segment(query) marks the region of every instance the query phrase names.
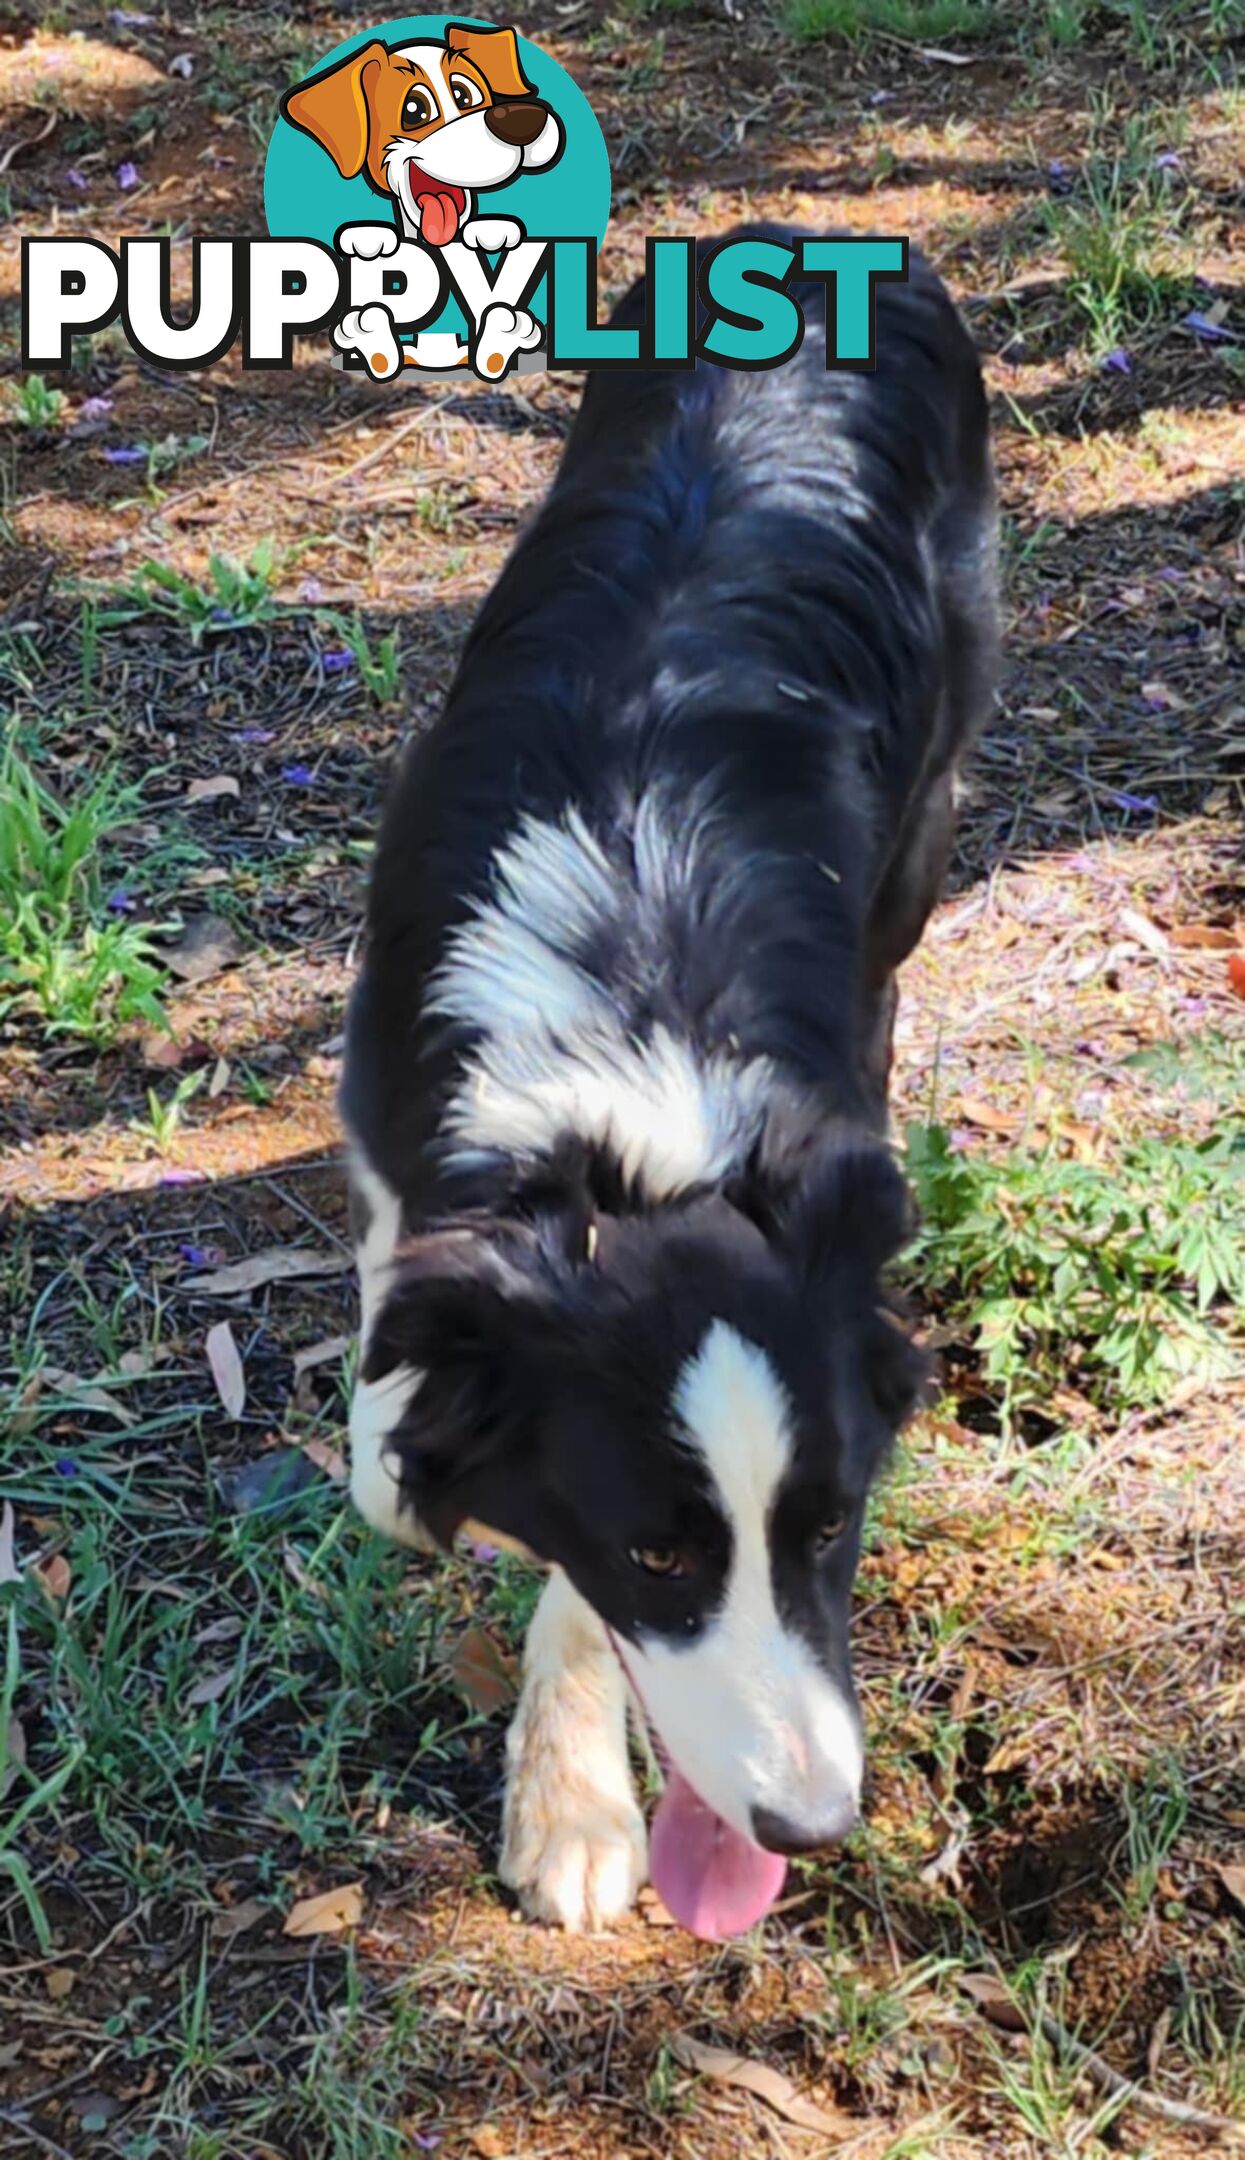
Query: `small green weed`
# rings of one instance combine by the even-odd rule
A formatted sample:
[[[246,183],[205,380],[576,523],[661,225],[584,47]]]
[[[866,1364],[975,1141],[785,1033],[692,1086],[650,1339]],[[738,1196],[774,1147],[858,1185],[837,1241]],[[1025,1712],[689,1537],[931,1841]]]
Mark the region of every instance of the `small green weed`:
[[[1042,214],[1047,232],[1061,252],[1068,271],[1068,296],[1089,323],[1091,350],[1098,356],[1117,345],[1131,332],[1149,327],[1187,300],[1192,291],[1191,274],[1184,268],[1178,229],[1183,208],[1157,182],[1153,166],[1139,174],[1134,147],[1111,161],[1092,159],[1074,193],[1045,202]]]
[[[270,620],[279,610],[273,592],[289,556],[279,553],[271,539],[263,540],[245,564],[213,554],[209,560],[207,583],[201,584],[168,566],[148,559],[122,593],[122,606],[101,612],[100,623],[110,627],[131,621],[145,613],[154,613],[188,629],[192,644],[198,646],[206,635],[248,627]]]
[[[65,395],[60,389],[50,388],[40,374],[28,374],[13,394],[13,416],[19,424],[32,428],[47,428],[56,422],[65,404]]]
[[[1066,1161],[1051,1154],[1011,1155],[997,1161],[957,1153],[944,1126],[911,1126],[907,1136],[907,1162],[924,1218],[912,1261],[924,1289],[943,1294],[955,1316],[975,1332],[988,1377],[1003,1387],[1007,1411],[1037,1402],[1070,1371],[1088,1390],[1128,1406],[1154,1402],[1183,1374],[1222,1375],[1236,1363],[1216,1308],[1245,1296],[1245,1133],[1230,1133],[1195,1145],[1142,1138],[1129,1147],[1116,1168]]]
[[[397,702],[401,679],[400,645],[397,631],[390,631],[373,643],[359,616],[349,619],[335,613],[327,618],[347,649],[353,654],[360,678],[371,695],[381,704]]]
[[[163,1100],[154,1089],[147,1090],[148,1125],[157,1145],[163,1153],[181,1127],[184,1108],[202,1088],[207,1078],[206,1069],[201,1069],[184,1076],[177,1084],[169,1098]]]
[[[787,0],[782,20],[789,35],[801,42],[833,37],[854,44],[879,35],[920,40],[984,36],[996,26],[1000,12],[994,0]]]
[[[72,1033],[100,1043],[109,1040],[119,1027],[138,1018],[159,1026],[164,1019],[158,993],[164,977],[144,928],[108,918],[102,890],[101,851],[117,826],[136,815],[141,793],[107,774],[64,800],[55,795],[9,741],[0,760],[0,1015],[17,1011],[36,1011],[51,1032]]]

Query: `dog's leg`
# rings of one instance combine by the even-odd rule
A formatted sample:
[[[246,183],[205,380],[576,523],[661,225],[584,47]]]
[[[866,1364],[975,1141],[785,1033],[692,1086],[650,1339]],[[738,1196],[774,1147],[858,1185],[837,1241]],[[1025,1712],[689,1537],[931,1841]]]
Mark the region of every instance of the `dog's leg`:
[[[546,1585],[527,1637],[522,1692],[507,1740],[508,1770],[500,1877],[517,1892],[528,1917],[558,1923],[571,1932],[607,1927],[627,1912],[646,1873],[646,1833],[635,1795],[627,1753],[627,1692],[625,1678],[600,1620],[557,1568]]]

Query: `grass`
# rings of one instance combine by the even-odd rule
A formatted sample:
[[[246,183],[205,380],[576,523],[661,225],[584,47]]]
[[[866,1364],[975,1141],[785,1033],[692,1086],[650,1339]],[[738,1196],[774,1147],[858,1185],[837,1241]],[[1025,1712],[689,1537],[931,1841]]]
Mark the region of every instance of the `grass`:
[[[101,619],[114,626],[144,614],[153,614],[186,631],[195,647],[206,637],[270,622],[278,609],[274,590],[287,565],[289,557],[280,555],[271,539],[261,540],[245,563],[212,553],[206,581],[198,581],[165,564],[148,559],[118,596],[118,605],[107,610]]]
[[[113,1038],[120,1029],[139,1020],[156,1027],[164,1022],[159,993],[165,977],[144,928],[108,917],[104,888],[104,852],[116,829],[138,815],[141,791],[110,773],[82,783],[62,799],[9,740],[0,763],[0,1016],[35,1014],[49,1033],[74,1035],[99,1044]]]
[[[1136,1407],[1159,1401],[1179,1379],[1222,1377],[1239,1368],[1230,1330],[1235,1310],[1245,1295],[1245,1134],[1238,1128],[1193,1144],[1135,1138],[1112,1165],[1073,1161],[1052,1149],[1028,1149],[996,1159],[960,1153],[945,1127],[910,1127],[906,1158],[924,1219],[912,1260],[926,1291],[942,1297],[980,1349],[987,1378],[1002,1388],[1007,1416],[1048,1400],[1052,1376],[1066,1377],[1096,1398]]]

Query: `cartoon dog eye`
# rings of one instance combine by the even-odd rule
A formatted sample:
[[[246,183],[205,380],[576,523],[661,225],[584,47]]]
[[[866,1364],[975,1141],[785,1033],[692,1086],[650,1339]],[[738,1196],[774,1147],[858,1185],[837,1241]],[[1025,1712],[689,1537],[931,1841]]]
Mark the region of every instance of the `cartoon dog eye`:
[[[461,112],[467,112],[483,105],[485,101],[483,90],[477,83],[463,75],[455,73],[450,75],[449,84],[455,104]]]
[[[401,125],[405,128],[416,128],[427,125],[437,117],[437,111],[431,93],[423,87],[414,87],[406,94],[401,113]]]

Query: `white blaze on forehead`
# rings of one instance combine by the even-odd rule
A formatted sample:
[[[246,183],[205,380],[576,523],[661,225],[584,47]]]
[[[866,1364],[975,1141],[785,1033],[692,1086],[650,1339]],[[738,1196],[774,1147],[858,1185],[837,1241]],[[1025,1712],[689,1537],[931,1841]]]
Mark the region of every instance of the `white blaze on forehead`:
[[[464,1063],[462,1084],[446,1115],[460,1161],[481,1149],[536,1155],[569,1133],[613,1150],[623,1170],[659,1198],[722,1177],[745,1156],[761,1125],[772,1071],[767,1061],[704,1053],[663,1025],[638,1034],[610,990],[577,957],[589,938],[634,923],[636,907],[652,912],[666,905],[677,873],[674,841],[664,845],[657,819],[642,806],[636,822],[632,873],[613,864],[573,806],[557,824],[524,817],[515,836],[494,857],[492,890],[453,937],[431,985],[430,1010],[483,1032]]]
[[[754,1835],[753,1812],[762,1808],[814,1831],[859,1798],[863,1764],[858,1726],[852,1706],[801,1636],[784,1625],[775,1600],[770,1532],[774,1504],[794,1451],[790,1402],[766,1354],[721,1320],[715,1321],[681,1375],[672,1402],[686,1442],[702,1459],[731,1534],[731,1557],[723,1601],[691,1644],[645,1633],[627,1654],[643,1704],[676,1764],[704,1801],[745,1837]]]
[[[736,1552],[734,1574],[760,1563],[769,1579],[767,1523],[777,1489],[791,1458],[790,1413],[785,1393],[764,1352],[722,1321],[716,1321],[682,1374],[675,1392],[675,1407],[692,1442],[704,1458],[730,1523]]]

